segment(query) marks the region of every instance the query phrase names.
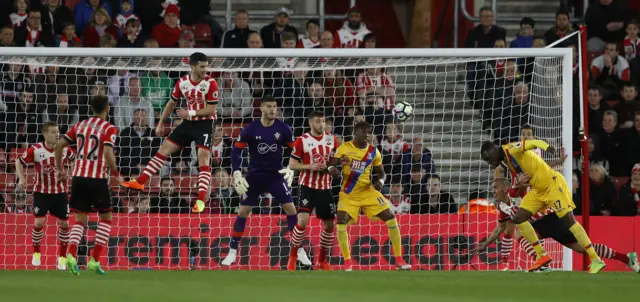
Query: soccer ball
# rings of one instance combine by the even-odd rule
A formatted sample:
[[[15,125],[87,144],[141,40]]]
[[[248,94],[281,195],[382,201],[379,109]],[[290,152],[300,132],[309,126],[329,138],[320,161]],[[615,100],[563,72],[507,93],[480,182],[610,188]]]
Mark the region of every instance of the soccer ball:
[[[413,114],[413,107],[409,103],[402,101],[404,102],[397,102],[394,107],[393,110],[393,114],[395,119],[403,122],[411,118]]]

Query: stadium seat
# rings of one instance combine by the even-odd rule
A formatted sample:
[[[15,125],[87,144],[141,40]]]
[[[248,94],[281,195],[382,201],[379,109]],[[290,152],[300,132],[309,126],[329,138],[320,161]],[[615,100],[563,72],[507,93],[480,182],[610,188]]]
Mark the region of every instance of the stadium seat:
[[[23,148],[11,148],[9,154],[8,163],[13,163],[17,157],[18,157],[27,149]]]
[[[4,192],[13,192],[15,187],[15,178],[14,174],[0,173],[0,190]]]
[[[254,98],[253,103],[253,107],[254,107],[252,115],[255,118],[260,117],[261,115],[260,107],[261,103],[261,99],[257,98]]]
[[[628,182],[629,178],[630,177],[614,177],[614,183],[616,187],[617,191],[618,190]]]
[[[177,175],[179,176],[173,176],[174,178],[174,182],[176,187],[176,191],[182,194],[183,193],[191,194],[193,193],[197,193],[198,182],[198,178],[197,175],[183,176]]]
[[[212,47],[212,38],[211,25],[207,24],[200,23],[193,26],[193,30],[195,37],[195,42],[200,46],[204,46],[208,48]]]
[[[226,137],[230,137],[234,138],[238,136],[245,125],[246,124],[236,123],[226,123],[222,125],[223,127],[223,135]]]

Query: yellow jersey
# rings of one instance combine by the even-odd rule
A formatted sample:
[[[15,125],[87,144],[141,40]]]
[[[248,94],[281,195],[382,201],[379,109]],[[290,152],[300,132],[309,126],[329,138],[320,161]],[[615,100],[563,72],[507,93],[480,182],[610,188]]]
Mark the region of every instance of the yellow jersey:
[[[545,191],[549,188],[558,173],[554,170],[533,150],[539,148],[545,150],[550,146],[542,140],[527,140],[502,146],[505,156],[505,163],[511,172],[519,174],[528,174],[531,178],[529,182],[532,190]]]
[[[371,175],[372,167],[382,166],[382,158],[379,151],[372,145],[368,144],[365,148],[356,148],[352,140],[339,146],[335,153],[334,157],[343,160],[342,173],[342,187],[341,191],[346,194],[356,194],[371,189]],[[345,158],[347,159],[345,164]]]

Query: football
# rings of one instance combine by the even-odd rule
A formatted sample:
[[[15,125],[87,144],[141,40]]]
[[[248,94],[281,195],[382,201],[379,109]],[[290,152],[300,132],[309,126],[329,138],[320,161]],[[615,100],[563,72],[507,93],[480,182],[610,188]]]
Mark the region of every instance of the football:
[[[411,118],[413,114],[413,106],[406,102],[397,102],[394,107],[393,110],[393,114],[395,119],[403,122]]]

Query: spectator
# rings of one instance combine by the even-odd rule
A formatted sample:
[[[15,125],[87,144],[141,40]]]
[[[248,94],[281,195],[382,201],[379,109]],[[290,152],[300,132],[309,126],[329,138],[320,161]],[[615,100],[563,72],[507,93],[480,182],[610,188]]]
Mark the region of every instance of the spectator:
[[[325,88],[321,82],[318,81],[311,84],[307,90],[307,96],[304,105],[303,104],[304,110],[302,117],[310,116],[311,111],[320,111],[324,112],[325,116],[334,116],[334,109],[333,104],[331,99],[326,97]],[[295,135],[301,135],[303,126],[301,124],[299,129],[294,129],[294,131],[298,130],[299,134]],[[303,122],[304,118],[300,118],[296,116],[296,118]]]
[[[78,100],[78,108],[79,120],[82,121],[90,118],[93,114],[91,111],[89,102],[92,96],[101,95],[107,95],[108,88],[105,80],[100,77],[96,77],[90,82],[86,85],[87,93],[86,95],[80,95],[80,98]]]
[[[55,40],[49,31],[43,29],[41,25],[41,11],[31,10],[28,14],[27,22],[21,26],[15,29],[15,36],[16,46],[23,47],[23,46],[30,47],[41,47],[39,46],[51,47],[55,47]]]
[[[82,47],[82,42],[80,38],[76,35],[75,25],[72,23],[66,23],[63,27],[63,29],[58,46],[63,48],[70,47]]]
[[[164,48],[168,48],[175,47],[179,40],[182,33],[181,29],[179,25],[180,12],[178,6],[174,4],[169,4],[165,11],[164,18],[162,23],[158,24],[153,28],[152,37],[157,41],[159,46]]]
[[[616,112],[612,110],[605,112],[603,116],[603,132],[600,136],[600,147],[602,151],[602,156],[609,161],[610,167],[611,175],[618,176],[627,175],[629,170],[625,171],[621,167],[621,163],[618,152],[621,140],[621,134],[617,127],[618,123],[618,117]]]
[[[47,106],[47,110],[45,112],[45,116],[43,117],[43,121],[52,121],[56,122],[59,128],[60,133],[65,133],[78,122],[79,118],[77,108],[69,106],[69,95],[62,93],[56,94],[56,102],[55,106]]]
[[[623,42],[624,54],[625,59],[631,64],[632,60],[639,56],[640,56],[640,40],[638,36],[640,31],[640,21],[634,19],[629,22],[626,29],[627,36],[625,38]]]
[[[231,166],[231,161],[230,156],[233,143],[233,139],[223,137],[223,128],[221,124],[217,123],[215,126],[214,132],[212,138],[211,155],[213,167],[217,167],[225,169]]]
[[[143,48],[146,38],[141,33],[139,21],[137,18],[131,18],[126,21],[123,32],[122,36],[118,39],[117,47],[124,48]]]
[[[42,17],[41,23],[43,28],[49,30],[52,36],[56,36],[61,35],[66,25],[67,24],[73,23],[71,12],[68,7],[64,5],[63,0],[42,0],[42,5],[40,9]]]
[[[494,24],[494,14],[491,8],[487,6],[480,8],[480,24],[469,31],[467,37],[465,44],[465,48],[492,48],[497,39],[501,39],[506,40],[506,31],[505,29]]]
[[[195,48],[195,37],[194,33],[190,30],[186,29],[187,30],[183,30],[180,36],[178,43],[178,47],[181,48]],[[188,59],[185,59],[185,60],[188,65]]]
[[[563,10],[559,10],[561,11],[556,12],[555,19],[555,26],[550,28],[544,35],[547,43],[551,44],[561,39],[575,31],[570,24],[570,19],[569,12]],[[577,43],[576,41],[572,41],[564,45]],[[574,38],[570,40],[575,40]]]
[[[249,15],[247,11],[242,9],[235,12],[235,27],[231,29],[224,32],[222,40],[222,48],[248,48],[248,42],[250,34],[256,32],[249,29]]]
[[[520,127],[525,124],[526,124],[529,118],[529,104],[528,100],[529,94],[528,86],[521,82],[514,85],[512,97],[506,99],[504,105],[500,119],[494,122],[493,131],[494,129],[494,138],[502,144],[506,144],[518,140],[520,133]],[[494,123],[499,122],[499,126]]]
[[[138,32],[134,32],[138,35],[142,28],[140,24],[140,19],[134,13],[134,0],[120,0],[120,12],[114,19],[114,25],[118,27],[121,33],[127,32],[127,28],[129,20],[137,20],[137,28]]]
[[[2,79],[0,82],[0,88],[2,98],[7,105],[14,104],[14,105],[20,102],[20,93],[25,90],[33,90],[35,87],[30,77],[28,77],[24,71],[25,67],[21,58],[13,58],[7,63],[3,69],[0,69],[2,75]]]
[[[596,83],[608,91],[607,98],[619,98],[615,95],[621,89],[622,81],[630,81],[630,71],[628,62],[623,57],[619,56],[618,48],[618,44],[614,42],[606,43],[606,52],[593,60],[591,65],[592,75]]]
[[[151,205],[150,210],[151,213],[176,214],[185,214],[190,212],[190,207],[188,202],[179,196],[175,191],[175,184],[172,178],[167,177],[160,180],[160,191],[158,196],[151,197],[150,204]]]
[[[596,164],[602,166],[606,171],[610,171],[610,166],[608,161],[602,155],[600,137],[594,133],[589,134],[588,143],[589,163],[589,167]],[[579,172],[583,172],[583,160],[580,156],[580,158],[575,158],[575,167]]]
[[[138,108],[132,111],[132,122],[120,131],[118,146],[119,150],[118,154],[119,164],[121,168],[120,172],[126,175],[137,174],[141,173],[153,154],[157,151],[161,143],[161,139],[156,137],[154,131],[149,124],[149,115],[143,108]]]
[[[333,39],[334,41],[333,34],[329,31],[324,31],[320,36],[320,42],[318,46],[314,47],[315,48],[333,48],[334,44]]]
[[[365,101],[365,97],[373,93],[376,97],[375,103],[371,104],[373,108],[377,109],[390,110],[392,109],[396,92],[395,85],[391,76],[387,74],[383,68],[375,67],[371,67],[359,74],[356,80],[356,92],[361,99],[361,103]],[[372,64],[381,63],[382,62],[377,62],[373,59]],[[371,106],[362,106],[365,107],[371,107]]]
[[[155,113],[161,113],[169,99],[173,88],[174,88],[173,81],[165,72],[160,69],[162,65],[162,58],[158,57],[150,58],[150,59],[147,65],[150,69],[140,75],[142,90],[142,96],[151,100]]]
[[[0,47],[8,47],[15,46],[14,37],[14,29],[11,27],[5,27],[1,29],[0,30]]]
[[[545,37],[543,36],[534,36],[532,42],[532,47],[535,48],[544,48],[547,46],[547,42]]]
[[[622,102],[615,106],[615,109],[618,115],[618,122],[619,128],[623,129],[632,128],[634,124],[634,117],[636,112],[640,111],[640,104],[637,100],[637,89],[633,83],[629,82],[624,82],[622,85],[620,94],[622,98]]]
[[[377,48],[377,40],[376,36],[372,33],[369,33],[364,36],[362,45],[361,43],[360,46],[360,48]]]
[[[281,48],[283,44],[281,43],[281,39],[287,31],[293,34],[295,40],[294,47],[297,45],[297,41],[298,33],[297,29],[289,24],[289,16],[292,12],[285,7],[281,7],[276,13],[276,21],[262,28],[260,32],[261,37],[263,42],[264,48]]]
[[[159,48],[159,45],[156,39],[151,38],[146,40],[143,46],[145,48]]]
[[[317,19],[312,19],[306,22],[306,28],[307,32],[306,35],[299,35],[299,41],[297,47],[300,48],[317,48],[320,44],[320,37],[319,33],[320,29],[319,22]]]
[[[6,135],[6,144],[10,145],[9,149],[16,146],[24,149],[28,145],[38,143],[41,132],[39,128],[43,121],[43,117],[42,113],[44,106],[38,105],[35,101],[34,92],[25,90],[19,93],[20,97],[18,103],[7,103],[7,111],[5,115],[6,121],[13,121],[5,125]]]
[[[100,38],[98,46],[100,48],[115,48],[117,45],[117,41],[115,37],[109,34],[108,35],[104,35]],[[108,57],[103,59],[107,62],[111,61],[111,57]]]
[[[482,92],[481,101],[478,102],[483,112],[483,128],[488,129],[491,125],[492,121],[496,121],[500,119],[501,115],[499,110],[503,110],[501,109],[509,104],[509,100],[514,94],[514,86],[520,77],[517,71],[517,65],[515,61],[511,59],[507,59],[504,64],[504,75],[492,81],[488,79],[485,84],[476,84],[480,87],[487,87]]]
[[[449,193],[441,191],[441,186],[440,177],[436,174],[429,176],[427,183],[428,193],[424,195],[420,203],[416,205],[412,204],[412,213],[421,214],[438,214],[457,213],[457,208],[456,203],[452,196]]]
[[[8,15],[12,26],[14,28],[22,27],[27,19],[27,13],[29,9],[29,4],[27,0],[14,0],[14,12]]]
[[[532,18],[528,17],[524,17],[520,22],[520,29],[516,37],[510,44],[510,48],[531,48],[533,44],[533,40],[535,27],[535,22]]]
[[[626,184],[621,187],[619,193],[619,200],[620,210],[618,214],[622,216],[633,216],[640,215],[640,163],[636,163],[632,168],[631,177]]]
[[[621,131],[620,135],[619,156],[622,162],[621,163],[620,172],[627,171],[632,168],[635,164],[640,163],[640,111],[636,111],[634,116],[634,120],[633,127]]]
[[[293,74],[280,76],[275,74],[272,77],[276,79],[273,84],[274,90],[274,96],[279,102],[284,111],[283,114],[288,118],[292,117],[304,117],[304,110],[303,106],[306,95],[307,83],[307,72],[305,69],[307,65],[305,62],[297,62]],[[296,124],[292,128],[300,127],[302,125]],[[263,84],[263,88],[268,86]],[[302,120],[301,118],[297,120]]]
[[[27,204],[27,197],[26,193],[21,192],[17,192],[13,194],[14,200],[14,204],[12,205],[8,205],[6,208],[6,212],[10,213],[19,214],[23,214],[32,213],[33,211],[33,207],[31,204]]]
[[[627,19],[629,10],[628,6],[622,0],[597,0],[588,7],[584,18],[587,26],[587,35],[589,39],[587,42],[587,48],[589,52],[598,52],[604,50],[608,42],[617,43],[624,39],[624,23]]]
[[[403,194],[403,185],[399,182],[393,182],[390,187],[390,193],[385,197],[389,201],[391,212],[396,215],[401,214],[406,214],[410,213],[411,207],[411,200],[409,196]]]
[[[381,143],[380,148],[385,171],[392,181],[402,181],[409,177],[411,166],[411,149],[409,144],[403,140],[401,125],[396,125],[391,121],[385,123],[385,136]]]
[[[612,109],[602,98],[601,89],[597,86],[591,86],[588,91],[588,104],[589,108],[588,117],[589,115],[588,127],[590,133],[601,134],[603,131],[603,116],[605,112]]]
[[[470,97],[474,102],[474,108],[481,109],[483,103],[481,100],[486,93],[488,88],[494,86],[496,78],[499,78],[504,76],[505,65],[508,60],[505,58],[500,58],[490,61],[482,61],[468,62],[466,65],[466,81],[469,89]],[[506,41],[499,37],[494,43],[494,48],[506,48],[507,46]]]
[[[413,165],[411,169],[410,179],[408,185],[411,202],[412,205],[411,210],[411,214],[419,214],[420,206],[425,195],[427,194],[428,190],[424,182],[424,171],[421,165]]]
[[[89,23],[85,28],[83,34],[83,45],[86,47],[98,47],[100,43],[100,39],[104,36],[109,35],[116,39],[119,37],[118,27],[112,25],[112,22],[106,9],[102,8],[97,8],[94,12]]]
[[[572,174],[572,200],[573,200],[576,207],[573,212],[577,215],[581,214],[582,204],[582,191],[580,188],[580,179],[578,175],[578,172],[574,170]]]
[[[336,116],[350,115],[345,111],[354,111],[356,103],[354,87],[350,80],[343,76],[342,70],[332,69],[325,69],[322,78],[324,80],[324,84],[326,96],[331,101],[333,109],[334,107]]]
[[[56,95],[62,93],[70,95],[77,95],[77,90],[75,85],[68,86],[67,84],[71,84],[75,82],[72,75],[67,75],[64,70],[66,68],[57,66],[55,61],[53,65],[49,65],[45,67],[44,73],[36,75],[34,81],[36,85],[37,99],[37,103],[40,105],[54,104],[56,100]]]
[[[233,214],[238,212],[239,205],[240,199],[231,185],[231,178],[229,174],[226,169],[222,168],[217,168],[214,173],[214,178],[219,185],[215,193],[214,198],[218,200],[221,208],[221,214]]]
[[[126,90],[129,77],[137,76],[136,75],[123,67],[127,66],[128,60],[125,58],[120,58],[114,65],[121,68],[117,69],[117,70],[115,75],[111,76],[108,80],[108,94],[110,101],[110,105],[117,105],[119,101],[119,98],[126,95]]]
[[[143,109],[147,114],[148,123],[147,125],[155,130],[155,126],[153,114],[153,105],[150,99],[141,96],[140,78],[136,76],[132,76],[128,78],[127,92],[125,96],[121,97],[115,111],[116,123],[116,127],[120,129],[127,127],[133,123],[133,112],[137,109]]]
[[[221,103],[216,108],[217,116],[224,119],[233,118],[234,121],[241,122],[243,117],[248,117],[253,111],[253,101],[251,95],[251,90],[249,84],[239,78],[237,72],[233,71],[222,73],[219,83],[221,98]]]
[[[129,205],[128,210],[128,214],[146,214],[150,213],[150,199],[146,197],[139,196],[129,201],[133,201],[134,203]]]
[[[433,160],[432,153],[428,148],[423,146],[422,138],[418,137],[414,137],[412,141],[411,152],[411,163],[412,167],[419,166],[422,168],[421,172],[429,176],[437,173],[436,168],[435,162]]]
[[[81,33],[85,33],[85,27],[89,25],[94,14],[97,9],[104,8],[108,12],[107,15],[111,17],[111,9],[108,1],[96,0],[83,0],[75,5],[73,14],[77,31]]]
[[[611,215],[613,204],[616,197],[616,189],[614,184],[604,167],[597,164],[595,164],[590,167],[590,207],[591,207],[590,211],[591,215],[600,215],[607,216]]]
[[[342,28],[337,31],[334,36],[334,48],[359,48],[363,41],[365,36],[371,32],[364,23],[360,10],[355,7],[351,7],[348,12],[347,20],[343,24]]]
[[[257,71],[246,71],[241,73],[241,78],[250,85],[253,98],[261,99],[265,95],[273,95],[273,76],[268,76],[274,73],[268,73],[262,70]],[[260,36],[256,31],[249,34],[247,42],[249,48],[255,49],[262,48],[262,41]],[[250,58],[248,64],[250,68],[258,67],[265,62],[262,59]]]

